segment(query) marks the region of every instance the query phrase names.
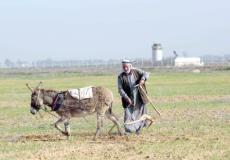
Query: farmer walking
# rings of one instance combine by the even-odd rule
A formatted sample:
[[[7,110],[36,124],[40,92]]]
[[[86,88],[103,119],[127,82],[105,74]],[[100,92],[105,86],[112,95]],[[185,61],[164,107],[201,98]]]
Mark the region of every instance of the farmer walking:
[[[139,119],[143,114],[147,114],[147,109],[145,105],[148,101],[140,92],[138,89],[138,85],[141,85],[145,92],[146,92],[145,82],[149,77],[149,73],[146,72],[140,69],[133,68],[132,65],[132,61],[124,59],[123,61],[122,59],[122,66],[123,72],[119,74],[118,79],[118,90],[121,97],[122,103],[124,110],[124,123],[135,121]],[[144,121],[138,121],[137,123],[129,124],[125,124],[125,132],[128,133],[137,132],[135,133],[139,134],[142,128],[146,126],[146,120]]]

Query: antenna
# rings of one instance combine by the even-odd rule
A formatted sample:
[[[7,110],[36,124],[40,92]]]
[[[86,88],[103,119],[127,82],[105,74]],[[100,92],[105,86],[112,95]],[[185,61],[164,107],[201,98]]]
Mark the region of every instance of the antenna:
[[[174,49],[173,53],[176,59],[178,56],[178,55],[176,51]]]

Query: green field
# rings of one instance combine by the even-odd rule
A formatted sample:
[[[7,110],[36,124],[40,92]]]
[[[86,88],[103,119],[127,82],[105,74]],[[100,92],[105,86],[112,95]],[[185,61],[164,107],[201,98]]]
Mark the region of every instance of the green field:
[[[119,137],[115,129],[112,136],[107,135],[107,131],[112,124],[107,119],[105,122],[105,127],[102,134],[96,142],[92,140],[96,127],[96,115],[88,116],[87,121],[82,118],[76,118],[71,120],[71,128],[74,135],[67,141],[52,125],[56,120],[55,118],[46,113],[42,112],[43,117],[31,115],[29,111],[30,103],[30,91],[25,87],[26,82],[35,87],[39,81],[43,81],[43,88],[59,90],[65,90],[71,88],[77,88],[87,86],[105,86],[113,91],[115,99],[113,110],[123,123],[123,111],[116,86],[116,75],[106,75],[100,74],[88,75],[77,73],[52,73],[44,75],[34,75],[0,76],[0,160],[27,159],[53,159],[57,160],[70,159],[163,159],[206,159],[217,160],[230,159],[230,71],[214,71],[196,74],[194,73],[175,72],[171,73],[165,72],[152,72],[147,85],[149,95],[156,106],[161,113],[161,118],[157,118],[156,122],[148,129],[144,129],[141,135],[130,135],[127,137]],[[151,115],[156,115],[149,104],[148,109]]]

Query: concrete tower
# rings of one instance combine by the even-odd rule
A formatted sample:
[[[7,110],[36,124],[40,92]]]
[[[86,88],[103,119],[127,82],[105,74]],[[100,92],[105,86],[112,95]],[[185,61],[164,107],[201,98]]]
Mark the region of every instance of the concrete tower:
[[[162,45],[159,43],[154,43],[152,47],[152,62],[153,66],[156,66],[161,65],[163,57]]]

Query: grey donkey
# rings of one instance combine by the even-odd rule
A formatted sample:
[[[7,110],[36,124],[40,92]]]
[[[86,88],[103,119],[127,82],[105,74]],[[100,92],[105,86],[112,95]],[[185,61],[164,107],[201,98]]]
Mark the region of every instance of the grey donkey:
[[[70,95],[68,91],[59,92],[52,90],[41,89],[42,82],[40,82],[37,87],[33,90],[27,83],[26,85],[31,92],[32,92],[31,97],[31,103],[30,112],[35,115],[41,109],[43,109],[43,106],[47,106],[57,113],[60,117],[55,123],[55,128],[59,130],[60,132],[68,137],[70,136],[70,125],[69,121],[71,117],[84,117],[91,114],[96,113],[97,115],[97,126],[95,135],[93,139],[96,139],[100,133],[103,122],[104,115],[115,124],[113,125],[116,126],[120,135],[124,135],[124,131],[121,127],[117,118],[112,112],[113,95],[111,91],[108,89],[100,86],[96,87],[92,87],[93,94],[93,98],[90,98],[81,100],[77,100]],[[58,108],[54,109],[54,102],[61,93],[62,97],[62,102],[58,104]],[[60,123],[64,123],[64,131],[59,125]]]

